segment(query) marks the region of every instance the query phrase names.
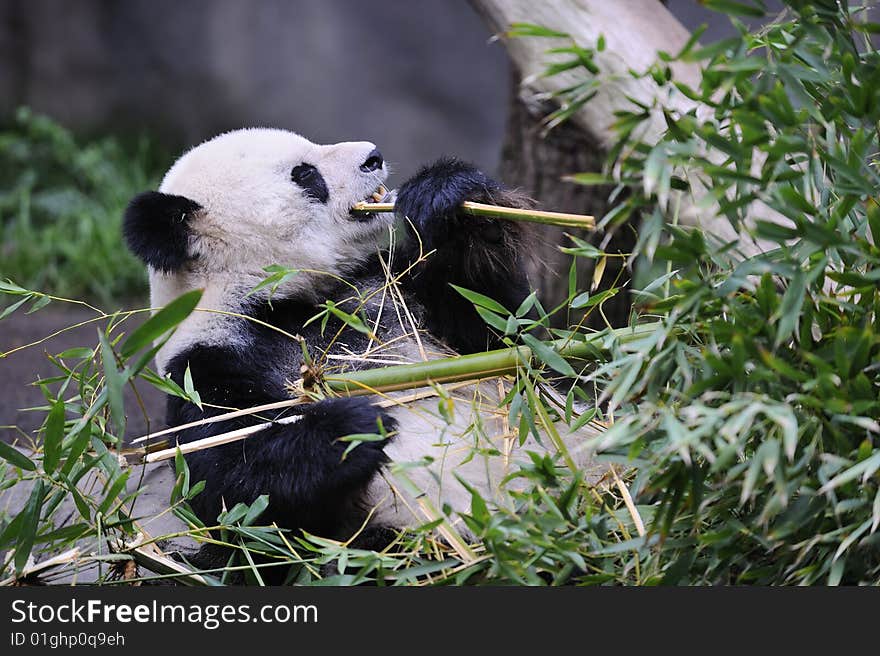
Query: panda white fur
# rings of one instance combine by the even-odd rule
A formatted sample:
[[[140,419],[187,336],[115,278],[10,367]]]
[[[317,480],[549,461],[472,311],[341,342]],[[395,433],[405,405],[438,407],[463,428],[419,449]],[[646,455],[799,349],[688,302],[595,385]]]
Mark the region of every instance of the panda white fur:
[[[200,305],[157,354],[157,369],[181,385],[188,366],[205,411],[184,400],[169,396],[166,422],[172,427],[232,409],[246,408],[290,398],[290,384],[301,377],[301,348],[290,336],[302,335],[312,357],[331,369],[355,369],[500,346],[498,339],[451,283],[485,294],[514,310],[528,293],[519,228],[513,223],[461,216],[457,209],[464,199],[519,206],[523,200],[472,167],[454,159],[441,159],[403,184],[396,200],[397,222],[391,214],[353,215],[353,205],[372,196],[389,174],[375,144],[358,141],[319,146],[292,132],[270,129],[246,129],[223,134],[188,151],[170,168],[158,191],[135,196],[125,213],[124,230],[129,248],[149,266],[152,307],[160,307],[189,290],[204,289]],[[187,455],[192,481],[206,480],[205,490],[191,501],[195,512],[210,526],[221,510],[268,493],[269,505],[261,519],[284,527],[347,540],[369,517],[369,527],[383,529],[419,526],[447,507],[450,521],[469,508],[470,494],[456,477],[461,477],[487,498],[505,504],[502,481],[527,450],[546,452],[534,439],[520,448],[507,426],[496,381],[457,389],[451,423],[439,413],[437,397],[382,408],[377,397],[336,398],[273,413],[268,420],[286,419],[245,440]],[[334,319],[309,322],[328,298],[348,313],[360,312],[374,333],[370,336]],[[181,444],[267,420],[264,415],[209,424],[177,433]],[[270,294],[269,287],[252,293],[272,263],[301,270]],[[391,439],[362,443],[342,458],[347,445],[340,436],[378,432],[380,422]]]

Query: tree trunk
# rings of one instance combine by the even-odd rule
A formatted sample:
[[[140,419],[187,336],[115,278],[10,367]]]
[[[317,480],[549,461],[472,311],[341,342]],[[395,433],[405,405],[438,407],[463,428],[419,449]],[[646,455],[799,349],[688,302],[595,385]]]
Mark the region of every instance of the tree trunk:
[[[601,172],[605,153],[593,140],[575,125],[565,123],[543,135],[539,120],[555,109],[551,106],[530,106],[519,96],[520,82],[518,71],[513,71],[506,132],[502,153],[501,177],[507,185],[519,188],[540,202],[541,206],[552,210],[595,215],[599,219],[607,209],[608,188],[578,185],[562,181],[564,175],[586,171]],[[549,309],[563,302],[568,297],[568,274],[572,258],[559,250],[561,246],[573,245],[565,234],[573,234],[610,252],[629,252],[635,244],[635,235],[625,226],[603,244],[599,233],[552,226],[535,226],[537,237],[529,251],[532,258],[529,274],[533,286],[538,289],[542,304]],[[628,294],[620,294],[604,305],[603,312],[609,323],[615,327],[626,325],[629,308]],[[609,258],[599,289],[610,288],[620,273],[619,285],[629,279],[626,270],[621,274],[623,258]],[[578,289],[590,289],[595,262],[584,258],[576,258]],[[603,328],[607,325],[600,312],[593,311],[586,322],[592,327]],[[554,316],[554,325],[560,328],[581,317]]]
[[[549,76],[542,75],[549,64],[564,61],[567,55],[547,53],[552,48],[570,46],[572,41],[586,47],[595,47],[600,36],[605,40],[605,48],[593,56],[604,82],[596,96],[573,113],[569,121],[595,143],[607,148],[615,142],[616,134],[612,127],[615,110],[633,110],[633,99],[648,107],[660,104],[670,111],[679,113],[694,112],[699,116],[711,115],[711,109],[678,93],[660,87],[648,76],[631,76],[630,71],[645,72],[657,61],[658,52],[676,53],[686,44],[691,35],[658,0],[558,0],[552,3],[529,0],[470,0],[473,7],[483,17],[491,31],[501,37],[511,61],[523,80],[520,93],[525,98],[547,98],[584,81],[585,70],[577,68]],[[776,245],[755,239],[749,231],[736,228],[719,213],[717,205],[698,178],[690,177],[690,192],[681,196],[678,218],[683,225],[698,226],[723,241],[736,241],[738,250],[742,255],[754,255]],[[505,34],[513,23],[532,23],[566,34],[572,38],[521,37],[508,39]],[[700,67],[695,63],[670,62],[675,80],[697,89],[701,78]],[[761,202],[756,200],[748,209],[745,225],[751,228],[756,217],[789,226],[790,221]],[[653,111],[643,125],[640,138],[650,145],[666,131],[662,112]],[[722,165],[726,158],[723,153],[708,148],[705,157]]]
[[[643,98],[650,90],[630,88],[632,84],[622,75],[618,88],[605,90],[568,121],[544,135],[540,121],[557,107],[535,99],[572,83],[571,73],[543,79],[540,74],[550,59],[545,50],[561,44],[552,39],[526,38],[504,40],[513,71],[507,128],[502,154],[501,177],[509,185],[519,187],[549,209],[595,215],[599,220],[607,210],[608,187],[590,187],[563,182],[563,175],[580,172],[601,172],[606,148],[615,138],[609,128],[614,110],[627,105],[626,94]],[[645,69],[654,61],[658,49],[674,50],[681,47],[690,35],[657,0],[629,0],[624,3],[610,3],[605,0],[562,0],[551,5],[523,0],[471,0],[472,5],[494,33],[504,33],[513,22],[529,22],[571,33],[575,41],[591,46],[602,33],[608,44],[607,52],[596,55],[605,73],[625,73],[628,68]],[[623,226],[611,233],[590,233],[541,225],[531,252],[534,260],[529,274],[547,310],[567,299],[571,257],[559,251],[560,246],[572,245],[565,233],[573,234],[612,254],[631,252],[638,238],[632,226]],[[628,323],[631,299],[624,291],[591,312],[586,322],[591,328],[618,327]],[[623,257],[608,257],[598,290],[622,286],[631,278]],[[577,257],[577,289],[591,289],[596,262]],[[552,323],[561,328],[583,318],[559,313]],[[678,71],[692,81],[696,70],[686,68]]]

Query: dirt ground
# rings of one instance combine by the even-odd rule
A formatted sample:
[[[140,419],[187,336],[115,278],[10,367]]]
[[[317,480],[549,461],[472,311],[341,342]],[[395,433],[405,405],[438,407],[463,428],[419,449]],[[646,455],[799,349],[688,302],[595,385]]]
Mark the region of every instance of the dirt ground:
[[[17,352],[0,360],[0,439],[9,442],[25,433],[31,435],[42,423],[44,413],[26,410],[45,403],[40,388],[32,384],[39,378],[56,374],[59,370],[47,359],[47,354],[54,354],[73,347],[93,347],[97,342],[95,322],[63,333],[40,344]],[[35,341],[95,316],[92,311],[70,306],[51,305],[29,316],[20,311],[0,322],[0,353]],[[151,430],[164,426],[164,395],[147,384],[139,384],[138,389],[147,411],[145,417],[130,389],[126,389],[127,440],[140,436]]]

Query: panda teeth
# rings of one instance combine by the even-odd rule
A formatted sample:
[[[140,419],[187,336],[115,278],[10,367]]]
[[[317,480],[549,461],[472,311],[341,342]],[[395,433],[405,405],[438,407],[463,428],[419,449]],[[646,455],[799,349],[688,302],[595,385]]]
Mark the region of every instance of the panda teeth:
[[[364,198],[362,205],[382,203],[394,203],[396,196],[396,191],[390,191],[381,183],[373,193]],[[367,222],[376,217],[376,213],[357,213],[353,211],[349,214],[353,220],[361,222]]]
[[[376,203],[380,203],[388,197],[389,193],[387,189],[384,185],[380,184],[374,192],[365,200],[368,202],[371,200]]]

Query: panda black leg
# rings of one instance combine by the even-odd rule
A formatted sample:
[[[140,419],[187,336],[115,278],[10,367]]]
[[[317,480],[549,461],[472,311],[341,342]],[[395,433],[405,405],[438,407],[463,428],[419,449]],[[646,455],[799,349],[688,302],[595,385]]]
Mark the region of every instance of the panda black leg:
[[[339,398],[288,409],[287,417],[260,415],[201,425],[178,433],[177,438],[182,444],[275,419],[270,426],[243,440],[191,453],[186,456],[192,482],[206,481],[205,489],[190,502],[197,515],[211,526],[224,506],[229,509],[239,502],[249,504],[262,494],[269,494],[269,505],[259,521],[293,529],[301,529],[327,536],[335,536],[351,527],[342,524],[357,521],[358,512],[354,505],[361,497],[360,493],[387,461],[383,448],[388,440],[364,441],[346,453],[350,443],[339,440],[346,435],[392,433],[397,425],[391,415],[364,398]],[[227,407],[246,408],[289,398],[284,385],[284,377],[270,368],[255,371],[246,359],[255,355],[230,348],[195,346],[172,359],[168,366],[172,379],[181,385],[188,366],[205,411],[185,399],[169,396],[167,421],[172,427],[220,414]]]
[[[347,529],[354,512],[353,501],[387,461],[383,448],[387,440],[363,442],[345,454],[349,443],[339,440],[344,436],[358,434],[378,434],[380,421],[385,431],[394,431],[395,420],[365,399],[335,399],[320,402],[306,408],[295,423],[274,425],[245,440],[189,454],[187,460],[192,481],[206,480],[205,490],[190,502],[196,513],[207,521],[213,521],[224,506],[228,509],[240,502],[251,503],[261,494],[269,494],[269,504],[260,522],[276,521],[282,527],[301,529],[327,536],[334,536]],[[216,434],[234,428],[226,424],[211,424]],[[202,433],[189,439],[204,437]]]
[[[409,237],[396,267],[409,266],[418,259],[420,242],[422,253],[435,252],[416,265],[405,282],[425,308],[427,328],[462,352],[473,352],[498,345],[498,339],[474,310],[473,305],[452,288],[451,283],[489,296],[513,313],[528,293],[528,285],[521,249],[523,226],[514,223],[462,214],[460,206],[466,200],[512,206],[524,206],[524,200],[471,166],[454,159],[442,159],[424,168],[401,187],[396,202],[396,212],[407,226]]]

